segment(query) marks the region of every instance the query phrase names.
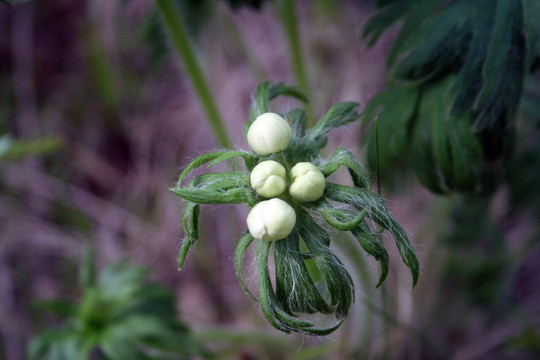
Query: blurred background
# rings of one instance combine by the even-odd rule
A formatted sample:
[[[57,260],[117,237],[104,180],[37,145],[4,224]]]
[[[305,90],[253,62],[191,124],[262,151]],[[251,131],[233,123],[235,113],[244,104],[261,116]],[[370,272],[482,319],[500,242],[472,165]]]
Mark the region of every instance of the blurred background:
[[[168,191],[184,167],[197,156],[224,145],[208,121],[208,107],[196,89],[197,77],[172,45],[154,1],[148,0],[38,0],[0,5],[0,288],[0,359],[27,359],[28,343],[45,330],[62,326],[69,305],[56,306],[56,315],[48,315],[38,301],[61,298],[76,306],[87,298],[90,285],[77,274],[95,266],[96,275],[118,260],[128,259],[131,264],[148,268],[148,280],[170,290],[183,327],[206,351],[195,351],[187,358],[268,359],[533,359],[540,357],[540,251],[538,244],[540,201],[540,148],[539,144],[540,88],[535,68],[527,75],[516,119],[516,146],[497,172],[502,179],[489,195],[435,195],[422,186],[409,170],[381,189],[394,215],[408,233],[421,261],[421,279],[412,291],[409,273],[390,243],[391,271],[383,290],[375,288],[378,264],[358,251],[343,257],[355,281],[357,298],[348,319],[338,331],[324,338],[282,334],[267,324],[256,303],[243,293],[236,278],[232,258],[236,241],[244,229],[248,206],[202,206],[201,237],[180,273],[175,265],[182,236],[182,201]],[[337,101],[357,101],[361,111],[387,84],[386,58],[401,25],[395,22],[372,47],[362,37],[362,29],[376,10],[374,1],[174,1],[178,18],[191,42],[190,53],[200,67],[232,147],[248,150],[242,131],[257,84],[266,80],[298,85],[310,98],[310,112],[316,119]],[[330,136],[329,152],[338,146],[348,147],[364,162],[366,125],[356,122]],[[299,105],[292,100],[276,104],[275,111],[284,112]],[[357,263],[365,263],[368,273],[359,275]],[[94,359],[105,355],[100,351],[91,353]],[[86,260],[91,247],[94,260]],[[286,12],[291,3],[295,13]]]

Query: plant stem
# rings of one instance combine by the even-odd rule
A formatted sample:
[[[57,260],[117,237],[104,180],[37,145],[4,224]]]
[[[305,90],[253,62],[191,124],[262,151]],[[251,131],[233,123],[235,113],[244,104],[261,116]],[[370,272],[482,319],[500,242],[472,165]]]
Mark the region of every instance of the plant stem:
[[[379,156],[379,142],[378,121],[378,117],[375,117],[375,130],[376,152],[376,162],[377,184],[377,192],[380,197],[381,195],[381,184]],[[383,359],[387,359],[389,356],[389,348],[390,344],[389,333],[389,326],[387,317],[383,317],[383,331],[385,342],[385,346],[383,354]],[[381,303],[384,313],[389,313],[388,308],[388,297],[387,290],[383,284],[381,287]],[[381,234],[384,229],[380,227],[378,235],[382,242]]]
[[[354,243],[350,236],[346,236],[343,232],[339,232],[337,241],[335,242],[340,250],[344,253],[348,255],[361,283],[365,293],[365,301],[372,302],[373,298],[371,291],[371,277],[364,257],[365,255],[359,250],[358,245]],[[358,335],[361,335],[362,339],[361,344],[355,344],[354,353],[362,353],[366,358],[370,352],[370,348],[373,330],[373,314],[371,311],[367,311],[361,328]]]
[[[310,87],[305,69],[302,53],[300,38],[294,0],[283,0],[280,14],[287,37],[292,64],[294,73],[300,89],[310,100],[311,98],[309,91]],[[306,104],[306,108],[308,115],[308,121],[309,125],[313,125],[313,119],[310,111],[309,104]]]
[[[175,49],[182,62],[186,72],[189,77],[192,84],[206,115],[207,120],[219,144],[224,148],[232,148],[226,128],[218,110],[207,82],[201,69],[197,61],[180,17],[176,9],[171,0],[156,0],[157,7],[164,25],[168,32]]]

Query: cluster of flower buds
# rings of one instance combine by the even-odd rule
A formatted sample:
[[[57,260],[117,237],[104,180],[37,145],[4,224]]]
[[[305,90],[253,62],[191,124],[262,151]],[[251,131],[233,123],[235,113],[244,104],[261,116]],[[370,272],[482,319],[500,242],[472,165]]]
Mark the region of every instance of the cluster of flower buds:
[[[418,279],[419,267],[415,252],[401,226],[393,217],[380,196],[370,190],[369,174],[351,152],[341,147],[336,148],[329,158],[320,157],[320,152],[327,145],[329,132],[358,119],[357,102],[343,102],[335,104],[314,124],[310,127],[306,110],[299,108],[290,110],[285,117],[270,112],[269,102],[279,96],[287,96],[306,102],[305,98],[296,88],[280,83],[264,82],[258,86],[244,130],[245,137],[252,151],[226,149],[205,154],[194,159],[182,172],[175,187],[169,189],[185,202],[182,220],[185,237],[178,255],[178,269],[182,268],[190,247],[198,241],[200,205],[205,204],[246,204],[252,207],[246,221],[248,227],[238,239],[234,253],[234,263],[239,283],[248,294],[259,302],[262,313],[271,325],[284,332],[292,331],[319,336],[330,334],[342,324],[354,299],[355,294],[353,281],[343,263],[330,246],[335,236],[350,236],[369,255],[379,262],[381,270],[377,286],[384,281],[389,271],[389,256],[379,237],[380,231],[387,230],[394,239],[399,253],[406,266],[410,269],[414,285]],[[247,250],[253,243],[255,247],[258,287],[258,297],[253,294],[244,281],[243,265]],[[234,167],[233,171],[204,173],[195,177],[187,184],[183,182],[193,170],[207,164],[208,168],[234,158],[242,158],[247,172]],[[326,179],[341,168],[347,169],[353,186],[339,184]],[[305,318],[305,314],[333,314],[336,322],[328,325],[318,324]]]
[[[294,165],[288,175],[286,165],[274,160],[264,160],[254,167],[250,175],[250,185],[260,197],[271,199],[259,202],[251,211],[247,218],[248,229],[255,239],[274,241],[286,238],[293,231],[296,221],[296,214],[293,207],[289,202],[297,201],[304,202],[313,202],[321,197],[325,188],[325,177],[317,166],[309,162],[301,162]],[[286,150],[291,142],[292,136],[292,129],[285,119],[278,114],[267,112],[257,117],[248,130],[247,140],[250,147],[258,156],[269,156]],[[286,194],[287,186],[290,197]]]

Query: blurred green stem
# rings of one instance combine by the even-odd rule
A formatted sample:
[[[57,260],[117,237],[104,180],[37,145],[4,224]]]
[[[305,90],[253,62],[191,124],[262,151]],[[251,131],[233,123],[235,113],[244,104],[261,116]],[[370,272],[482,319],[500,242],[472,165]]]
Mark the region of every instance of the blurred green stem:
[[[195,56],[184,27],[176,9],[171,0],[156,0],[157,7],[164,25],[168,32],[175,49],[179,56],[184,66],[186,73],[189,77],[216,138],[223,148],[232,148],[226,128],[218,110],[207,82]]]
[[[286,33],[290,52],[293,70],[300,89],[310,100],[311,98],[309,89],[310,89],[303,59],[297,19],[295,5],[295,0],[283,0],[279,13]],[[309,104],[306,104],[308,116],[309,125],[313,125],[314,121],[311,115]]]
[[[344,253],[348,255],[362,285],[365,295],[365,301],[372,302],[373,300],[373,295],[371,291],[372,284],[370,275],[365,258],[365,254],[361,252],[354,240],[340,232],[338,235],[339,236],[338,241],[335,242],[340,250]],[[362,323],[362,328],[359,334],[362,340],[359,344],[353,344],[357,348],[353,351],[358,354],[362,354],[366,358],[370,352],[370,346],[372,341],[373,325],[373,313],[370,311],[366,311],[364,320]],[[346,352],[341,349],[341,354],[343,357]],[[343,345],[350,345],[345,341]],[[358,329],[354,329],[356,334]]]

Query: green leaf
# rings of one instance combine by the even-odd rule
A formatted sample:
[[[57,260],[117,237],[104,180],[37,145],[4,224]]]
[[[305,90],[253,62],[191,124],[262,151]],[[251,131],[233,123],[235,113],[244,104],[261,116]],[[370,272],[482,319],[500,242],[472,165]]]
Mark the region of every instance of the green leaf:
[[[93,246],[88,243],[85,248],[85,259],[81,269],[79,273],[79,282],[82,286],[86,288],[94,285],[95,281],[95,264],[94,251]]]
[[[71,303],[64,300],[56,299],[52,300],[42,300],[35,303],[35,307],[54,313],[63,317],[72,317],[75,313],[75,307]]]
[[[384,7],[373,17],[368,21],[363,30],[363,37],[367,40],[369,45],[372,46],[378,39],[383,32],[400,18],[409,10],[409,8],[414,1],[412,0],[398,0],[396,1],[391,1]]]
[[[243,260],[244,255],[248,248],[250,246],[254,239],[248,230],[246,230],[239,240],[237,244],[235,249],[235,253],[234,257],[236,274],[242,288],[252,299],[256,300],[255,296],[251,292],[247,287],[245,283],[242,270]]]
[[[476,97],[482,86],[482,69],[486,56],[488,46],[491,36],[491,31],[494,19],[495,9],[492,5],[493,0],[483,0],[473,4],[471,11],[471,15],[472,37],[465,56],[464,62],[451,89],[454,94],[452,102],[452,108],[451,112],[453,116],[458,117],[463,116],[464,113],[471,111]]]
[[[321,149],[325,147],[327,143],[327,135],[332,130],[345,125],[357,119],[359,115],[356,111],[358,104],[353,102],[343,102],[332,106],[328,111],[306,135],[297,145],[294,149],[290,150],[295,152],[298,159],[302,159],[304,161],[311,161],[316,158]]]
[[[325,177],[327,177],[334,173],[340,166],[344,166],[348,168],[351,177],[355,186],[358,187],[369,189],[370,185],[369,177],[367,171],[359,161],[354,156],[349,150],[339,147],[334,152],[331,158],[321,164],[317,165]]]
[[[388,253],[379,240],[372,232],[368,225],[364,222],[359,225],[361,226],[351,230],[351,232],[358,241],[364,251],[371,255],[379,262],[381,269],[381,274],[377,283],[376,287],[379,287],[385,280],[388,274],[389,270],[389,262]]]
[[[245,173],[238,173],[228,172],[226,173],[210,173],[201,175],[194,179],[188,188],[171,188],[170,191],[182,198],[189,201],[201,204],[230,204],[247,203],[251,205],[255,204],[257,200],[256,196],[252,191],[249,184],[249,174]]]
[[[513,120],[522,94],[525,68],[525,40],[523,36],[523,13],[520,1],[498,0],[494,25],[491,37],[482,71],[483,85],[475,100],[473,107],[478,113],[474,124],[477,131],[492,127],[497,123],[507,124]]]
[[[267,265],[270,248],[273,243],[266,241],[257,239],[256,245],[259,291],[259,302],[264,315],[271,325],[280,330],[289,333],[291,330],[300,332],[302,329],[310,327],[314,324],[308,323],[310,322],[301,321],[286,313],[281,307],[277,301],[271,282]]]
[[[277,298],[280,303],[287,312],[292,315],[296,312],[307,313],[311,314],[318,312],[327,314],[333,311],[327,304],[318,291],[309,273],[300,250],[299,239],[298,234],[293,231],[287,238],[280,240],[275,243],[275,250],[274,254],[276,274],[276,292]]]
[[[362,248],[369,254],[375,257],[376,260],[380,262],[381,270],[381,275],[377,287],[383,283],[389,271],[389,261],[387,252],[378,239],[372,232],[368,225],[363,221],[368,211],[365,207],[358,215],[352,212],[344,209],[338,209],[329,204],[326,200],[322,199],[313,205],[321,214],[326,221],[332,226],[341,231],[350,231],[358,241]]]
[[[329,236],[326,231],[315,222],[305,211],[301,211],[298,215],[299,219],[299,232],[324,280],[330,296],[330,304],[335,307],[335,315],[338,320],[344,319],[347,316],[349,308],[354,299],[354,287],[350,276],[339,259],[334,254],[329,248],[327,244]]]
[[[284,83],[277,83],[272,85],[269,89],[268,96],[269,101],[270,101],[282,95],[285,96],[295,98],[302,101],[307,103],[308,101],[307,97],[296,87],[292,86],[285,85]]]
[[[425,110],[420,113],[426,115],[417,117],[412,133],[409,158],[411,159],[410,163],[421,183],[434,193],[443,194],[448,192],[444,182],[441,180],[433,149],[434,128],[432,114]],[[419,107],[429,107],[429,102],[422,102]],[[440,114],[436,114],[438,117]]]
[[[242,157],[246,163],[246,167],[249,168],[253,165],[256,160],[256,156],[253,154],[241,151],[223,150],[202,155],[193,160],[182,172],[177,182],[177,188],[181,187],[182,181],[187,177],[189,173],[195,169],[200,167],[206,163],[211,162],[210,167],[215,165],[220,162],[236,157]]]
[[[182,243],[181,248],[179,252],[178,259],[178,270],[182,270],[186,258],[190,248],[198,239],[198,224],[199,210],[200,206],[196,203],[189,201],[185,201],[185,207],[182,218],[182,224],[184,231],[185,237]]]
[[[342,323],[344,319],[342,319],[335,325],[329,328],[313,328],[314,324],[309,322],[300,320],[289,314],[284,310],[277,298],[272,286],[267,265],[270,248],[273,243],[267,241],[257,240],[256,251],[257,249],[257,264],[259,280],[259,300],[262,312],[271,325],[278,329],[287,333],[291,331],[321,336],[328,335],[337,329]]]
[[[174,293],[165,287],[147,282],[146,278],[148,273],[146,269],[132,266],[124,260],[109,266],[102,271],[93,285],[83,289],[83,297],[73,313],[77,316],[57,330],[43,332],[33,340],[28,352],[30,358],[43,359],[88,360],[91,354],[100,352],[109,359],[151,359],[207,357],[208,354],[198,341],[191,338],[186,327],[178,321],[176,309],[177,301]],[[62,308],[64,304],[52,306]]]
[[[219,191],[195,188],[174,188],[168,189],[176,195],[186,200],[202,204],[235,204],[246,203],[250,204],[255,202],[253,193],[252,195],[249,188],[239,187],[223,191]]]
[[[28,157],[45,156],[56,153],[64,147],[64,142],[59,137],[49,136],[35,138],[21,139],[15,139],[8,135],[2,135],[0,138],[0,161],[20,161]]]
[[[446,9],[430,19],[410,37],[406,41],[399,51],[400,59],[392,66],[390,78],[395,79],[407,79],[424,81],[452,68],[459,61],[469,41],[471,34],[469,21],[470,3],[454,1]]]
[[[360,225],[363,221],[366,215],[367,211],[366,209],[362,210],[359,214],[354,214],[347,210],[343,209],[338,209],[334,207],[329,203],[323,199],[315,203],[313,207],[318,211],[327,222],[329,224],[336,229],[342,231],[348,231],[353,229]],[[342,219],[347,219],[344,223]],[[348,216],[352,213],[352,217]]]
[[[405,43],[408,38],[414,34],[414,33],[433,12],[444,4],[445,0],[417,0],[410,3],[410,9],[407,14],[399,33],[395,40],[393,45],[388,55],[387,64],[391,66],[393,65],[401,49],[401,45]],[[369,21],[375,21],[375,17]]]
[[[406,234],[397,221],[393,218],[381,197],[375,193],[364,191],[364,190],[332,183],[327,183],[324,196],[332,200],[349,204],[360,210],[367,209],[367,216],[381,226],[388,230],[393,237],[403,262],[409,269],[411,273],[414,287],[417,283],[419,272],[419,265],[414,248],[412,247]]]

